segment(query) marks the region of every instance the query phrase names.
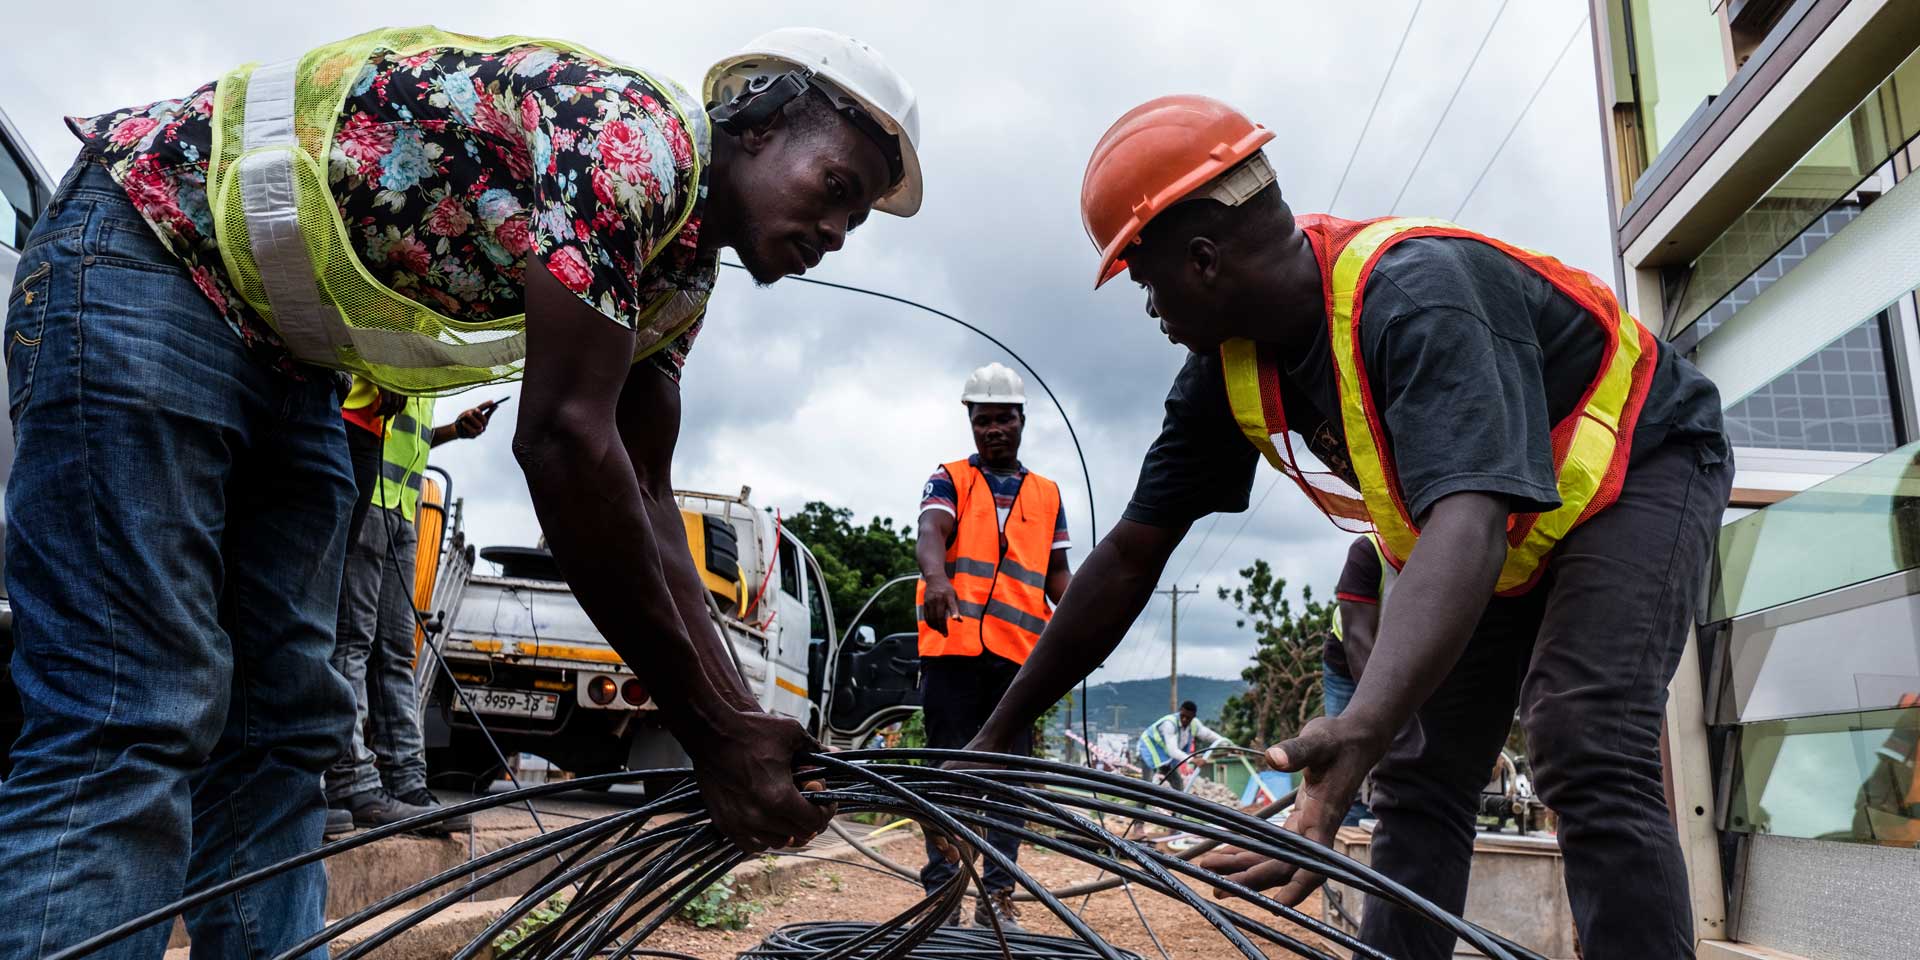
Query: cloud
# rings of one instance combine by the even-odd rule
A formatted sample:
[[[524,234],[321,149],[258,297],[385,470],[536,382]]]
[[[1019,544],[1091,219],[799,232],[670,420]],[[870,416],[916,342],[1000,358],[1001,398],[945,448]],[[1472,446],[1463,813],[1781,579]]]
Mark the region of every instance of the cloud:
[[[182,94],[244,60],[272,61],[371,27],[433,20],[460,32],[564,37],[697,86],[706,65],[764,28],[808,22],[859,34],[905,71],[920,94],[927,190],[923,214],[909,221],[876,215],[815,276],[919,299],[988,329],[1033,364],[1059,396],[1085,449],[1101,528],[1117,520],[1160,419],[1163,394],[1182,358],[1145,317],[1138,291],[1122,281],[1091,291],[1095,257],[1078,218],[1078,190],[1086,153],[1111,121],[1139,101],[1171,91],[1207,92],[1235,103],[1278,133],[1268,152],[1297,211],[1319,210],[1330,200],[1414,4],[1409,0],[1328,4],[1224,3],[1198,14],[1155,3],[902,6],[875,2],[663,5],[343,2],[320,7],[209,0],[183,20],[178,8],[128,0],[96,0],[82,19],[60,5],[29,5],[11,14],[9,56],[0,60],[0,103],[57,174],[75,148],[59,117]],[[971,368],[1004,355],[947,321],[891,303],[786,281],[764,290],[728,270],[686,374],[678,483],[725,490],[752,485],[758,503],[791,511],[813,498],[904,521],[929,470],[969,451],[958,388]],[[1345,216],[1381,215],[1406,183],[1400,213],[1451,216],[1586,9],[1581,0],[1510,3],[1420,168],[1412,167],[1499,0],[1424,5],[1334,210]],[[1467,224],[1612,278],[1590,53],[1583,37],[1560,66],[1462,214]],[[1168,569],[1205,592],[1181,604],[1181,664],[1188,672],[1236,676],[1252,643],[1212,591],[1261,556],[1292,583],[1329,596],[1347,541],[1283,482],[1255,514],[1201,521]],[[512,407],[484,439],[441,447],[433,461],[451,472],[475,543],[530,542],[538,533],[509,444]],[[1060,416],[1036,397],[1024,458],[1063,485],[1079,562],[1090,544],[1087,491]],[[1165,598],[1156,600],[1098,678],[1121,679],[1165,671]],[[507,388],[442,402],[442,422],[461,409]]]

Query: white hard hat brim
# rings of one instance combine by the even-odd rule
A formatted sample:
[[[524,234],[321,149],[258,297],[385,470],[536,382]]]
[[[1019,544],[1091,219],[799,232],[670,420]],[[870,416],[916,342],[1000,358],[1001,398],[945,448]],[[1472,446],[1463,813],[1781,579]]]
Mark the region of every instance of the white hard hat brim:
[[[874,209],[892,215],[904,218],[914,216],[922,205],[922,180],[920,163],[915,146],[909,136],[899,134],[903,173],[901,181],[876,202]]]

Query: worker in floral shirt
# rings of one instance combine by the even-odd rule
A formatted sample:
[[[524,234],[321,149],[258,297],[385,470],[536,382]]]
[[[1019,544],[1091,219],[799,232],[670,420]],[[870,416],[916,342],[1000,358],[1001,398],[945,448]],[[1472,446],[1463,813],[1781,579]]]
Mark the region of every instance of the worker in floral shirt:
[[[918,121],[912,90],[865,44],[820,30],[775,30],[713,68],[702,101],[661,79],[556,41],[470,38],[422,28],[362,35],[285,63],[243,68],[182,98],[68,121],[84,145],[28,241],[5,323],[16,459],[7,493],[6,562],[26,723],[1,790],[0,957],[41,957],[202,887],[316,848],[322,831],[321,773],[344,748],[354,713],[347,686],[329,666],[352,489],[336,384],[347,369],[401,392],[439,393],[524,372],[515,448],[552,550],[594,623],[656,693],[723,832],[748,852],[811,837],[828,817],[793,786],[793,757],[815,747],[799,725],[760,712],[711,625],[671,492],[670,465],[680,420],[678,378],[726,246],[762,284],[812,268],[875,209],[906,217],[919,208]],[[320,929],[326,882],[317,862],[188,913],[196,955],[267,957],[287,950]],[[95,956],[158,958],[168,927],[156,924]],[[376,325],[400,303],[408,323]]]

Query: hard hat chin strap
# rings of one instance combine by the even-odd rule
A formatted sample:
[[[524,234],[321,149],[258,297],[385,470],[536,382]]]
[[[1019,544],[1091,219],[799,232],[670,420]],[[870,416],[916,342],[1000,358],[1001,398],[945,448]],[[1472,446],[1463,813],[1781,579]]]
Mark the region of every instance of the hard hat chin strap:
[[[899,138],[885,129],[869,112],[843,97],[834,96],[825,81],[817,81],[808,71],[791,71],[781,74],[765,74],[751,78],[740,93],[727,102],[710,106],[708,112],[713,125],[737,138],[750,131],[765,128],[777,113],[796,98],[812,91],[826,98],[836,112],[845,118],[880,148],[889,168],[889,186],[897,185],[904,176],[904,166]]]

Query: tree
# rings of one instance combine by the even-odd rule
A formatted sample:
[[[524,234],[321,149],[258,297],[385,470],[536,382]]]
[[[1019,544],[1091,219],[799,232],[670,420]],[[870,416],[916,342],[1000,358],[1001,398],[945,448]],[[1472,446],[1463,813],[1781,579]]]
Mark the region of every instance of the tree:
[[[824,574],[837,628],[844,632],[868,597],[884,582],[896,576],[918,573],[915,555],[916,536],[907,525],[895,526],[890,518],[874,517],[863,526],[853,525],[853,511],[813,500],[797,514],[782,518],[783,525],[811,549]],[[864,620],[881,636],[915,630],[914,591],[908,584],[893,588],[875,604]]]
[[[1302,609],[1296,611],[1286,595],[1286,579],[1275,577],[1267,561],[1259,560],[1239,572],[1245,583],[1238,588],[1218,590],[1221,599],[1230,601],[1241,615],[1235,626],[1244,629],[1251,625],[1257,641],[1252,664],[1241,673],[1249,685],[1246,693],[1230,698],[1223,708],[1219,731],[1240,743],[1261,747],[1290,737],[1322,710],[1321,657],[1324,642],[1331,634],[1336,605],[1314,601],[1310,587],[1301,590]]]

